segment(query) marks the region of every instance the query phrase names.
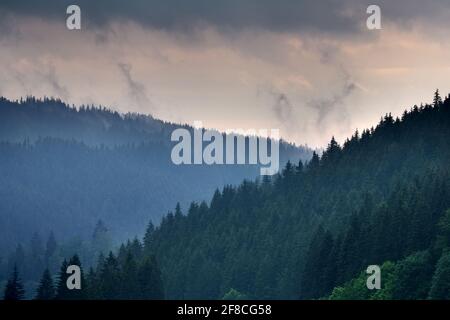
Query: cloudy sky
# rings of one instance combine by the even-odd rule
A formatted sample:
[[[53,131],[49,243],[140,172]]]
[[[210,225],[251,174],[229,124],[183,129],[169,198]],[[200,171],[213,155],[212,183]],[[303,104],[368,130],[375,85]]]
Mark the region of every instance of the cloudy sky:
[[[129,111],[150,114],[165,120],[188,123],[200,120],[206,126],[224,130],[236,128],[250,129],[279,128],[282,137],[293,142],[315,146],[324,146],[333,134],[341,142],[355,130],[372,126],[388,111],[398,116],[407,107],[430,101],[434,90],[438,87],[444,95],[450,92],[450,0],[345,1],[331,0],[131,0],[127,1],[111,0],[42,0],[38,1],[0,0],[0,95],[13,99],[28,95],[59,97],[71,104],[101,104],[123,112]],[[66,27],[66,8],[71,3],[81,7],[82,30],[69,31]],[[368,30],[366,26],[368,4],[380,5],[382,17],[382,30]]]

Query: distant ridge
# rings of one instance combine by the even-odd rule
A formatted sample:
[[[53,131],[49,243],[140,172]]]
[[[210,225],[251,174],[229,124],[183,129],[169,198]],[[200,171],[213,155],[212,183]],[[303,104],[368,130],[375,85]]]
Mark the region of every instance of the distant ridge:
[[[99,219],[103,220],[111,231],[115,241],[123,240],[143,231],[150,217],[156,224],[172,207],[173,203],[180,202],[184,208],[191,201],[209,200],[216,188],[229,184],[237,184],[246,179],[255,179],[260,173],[257,165],[222,166],[174,166],[169,158],[173,144],[170,140],[171,131],[181,126],[139,114],[121,114],[103,107],[83,106],[76,108],[57,99],[28,97],[17,101],[0,98],[0,199],[0,252],[7,252],[14,249],[16,244],[29,241],[32,234],[37,231],[46,236],[52,229],[59,238],[81,237],[81,239],[90,239],[95,225]],[[291,160],[295,162],[309,160],[313,150],[282,142],[280,148],[281,164]],[[182,125],[191,130],[190,126]]]

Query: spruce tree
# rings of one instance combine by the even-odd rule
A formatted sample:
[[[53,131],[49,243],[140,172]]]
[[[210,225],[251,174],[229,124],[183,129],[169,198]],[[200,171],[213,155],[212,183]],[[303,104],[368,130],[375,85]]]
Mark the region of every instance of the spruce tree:
[[[86,299],[97,300],[101,298],[101,297],[98,278],[96,273],[92,267],[91,267],[88,272],[86,276],[85,283],[84,292],[85,290],[85,297]]]
[[[138,279],[141,289],[141,298],[148,300],[159,300],[164,299],[164,293],[161,275],[161,273],[154,257],[151,256],[144,259],[138,270]]]
[[[65,300],[68,298],[69,294],[69,289],[67,288],[67,284],[66,284],[68,276],[67,271],[68,263],[66,259],[65,258],[63,262],[62,262],[58,276],[56,292],[56,299],[61,300]]]
[[[142,255],[143,248],[141,243],[137,237],[136,236],[132,242],[131,242],[129,250],[135,259],[140,259]]]
[[[81,289],[72,289],[68,291],[69,293],[67,298],[71,300],[81,300],[86,298],[85,283],[84,273],[83,270],[80,259],[79,259],[78,255],[74,255],[69,261],[69,266],[71,265],[75,265],[79,267],[80,269],[80,275]]]
[[[121,286],[120,287],[121,291],[120,296],[121,299],[139,299],[140,297],[139,283],[137,277],[137,265],[134,256],[129,252],[123,265],[122,270],[122,274],[120,278],[121,282]]]
[[[100,288],[100,294],[103,299],[111,300],[112,299],[118,299],[120,296],[120,271],[117,259],[111,251],[108,256],[102,265],[99,276]]]
[[[51,300],[55,298],[55,289],[52,277],[51,278],[50,270],[46,269],[45,270],[40,281],[40,282],[39,286],[37,290],[37,294],[35,298],[37,300]]]
[[[446,300],[450,299],[450,252],[445,251],[442,255],[437,264],[435,272],[433,278],[431,288],[429,294],[429,299],[440,300]]]
[[[155,228],[152,222],[150,221],[147,227],[144,237],[143,241],[144,249],[145,253],[150,253],[152,248],[153,236],[153,234],[155,230]]]
[[[439,93],[439,89],[436,89],[436,90],[434,94],[433,102],[434,106],[440,106],[438,105],[442,104],[442,99]]]
[[[25,291],[23,287],[23,285],[18,273],[17,266],[14,266],[14,269],[12,274],[6,285],[4,293],[4,300],[20,300],[24,299]]]
[[[182,213],[180,204],[181,203],[177,202],[175,210],[175,217],[179,219],[181,216],[182,218]]]

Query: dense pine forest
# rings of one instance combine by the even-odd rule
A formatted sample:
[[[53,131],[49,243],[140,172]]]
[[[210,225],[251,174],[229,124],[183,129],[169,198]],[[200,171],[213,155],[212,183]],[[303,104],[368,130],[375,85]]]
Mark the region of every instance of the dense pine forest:
[[[229,185],[216,190],[210,202],[192,202],[187,209],[178,205],[162,219],[161,224],[156,227],[150,222],[143,238],[130,241],[109,253],[100,254],[98,263],[84,273],[84,287],[79,298],[225,299],[446,299],[450,298],[450,97],[442,100],[437,91],[432,105],[415,106],[398,118],[385,114],[376,127],[355,133],[341,147],[333,138],[321,156],[315,153],[310,161],[288,162],[280,174],[253,181],[245,180],[238,186]],[[47,298],[66,298],[64,290],[57,287],[64,275],[44,271],[37,293],[52,292]],[[381,265],[382,290],[369,291],[365,285],[367,265]],[[19,273],[10,271],[11,276],[5,287],[12,297],[23,296]],[[104,228],[97,223],[96,234],[104,235]],[[72,263],[81,264],[77,256],[73,256]]]
[[[415,106],[399,118],[386,115],[375,128],[356,133],[340,147],[333,138],[320,159],[316,154],[308,164],[288,164],[279,176],[255,182],[244,181],[239,187],[228,187],[216,192],[210,204],[194,203],[183,213],[178,210],[164,218],[161,225],[152,234],[152,249],[161,265],[167,299],[200,298],[215,299],[224,297],[232,290],[247,298],[266,299],[311,299],[327,297],[337,298],[347,287],[356,285],[351,281],[372,264],[396,264],[396,277],[402,280],[394,281],[393,293],[386,298],[436,298],[449,297],[450,290],[448,256],[450,192],[450,97],[442,101],[437,91],[432,105]],[[364,282],[357,289],[364,298],[369,294]],[[388,280],[391,273],[385,272]]]

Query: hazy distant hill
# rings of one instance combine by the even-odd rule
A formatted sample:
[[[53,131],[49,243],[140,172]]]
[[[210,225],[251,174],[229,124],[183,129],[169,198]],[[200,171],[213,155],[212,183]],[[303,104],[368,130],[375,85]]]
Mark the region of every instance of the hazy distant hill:
[[[58,238],[79,237],[90,237],[97,221],[101,218],[110,229],[116,240],[121,240],[142,232],[150,217],[156,222],[178,201],[183,207],[193,200],[208,200],[217,187],[239,183],[246,178],[253,179],[259,175],[259,167],[255,165],[211,166],[175,166],[170,159],[171,148],[175,143],[170,141],[170,134],[178,125],[157,120],[149,116],[134,114],[123,115],[106,109],[83,106],[77,109],[53,99],[38,100],[32,97],[18,102],[0,98],[0,252],[4,253],[19,242],[26,243],[34,232],[39,231],[45,238],[52,229]],[[312,153],[308,148],[298,147],[283,142],[280,147],[281,162],[285,164],[288,159],[296,162],[309,159]]]

